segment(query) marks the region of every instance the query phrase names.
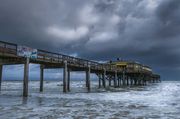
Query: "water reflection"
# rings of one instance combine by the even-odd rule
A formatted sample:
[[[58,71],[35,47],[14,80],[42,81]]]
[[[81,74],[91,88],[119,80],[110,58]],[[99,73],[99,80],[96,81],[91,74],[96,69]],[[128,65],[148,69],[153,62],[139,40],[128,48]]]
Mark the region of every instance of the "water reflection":
[[[22,97],[22,105],[27,105],[28,99],[28,97]]]

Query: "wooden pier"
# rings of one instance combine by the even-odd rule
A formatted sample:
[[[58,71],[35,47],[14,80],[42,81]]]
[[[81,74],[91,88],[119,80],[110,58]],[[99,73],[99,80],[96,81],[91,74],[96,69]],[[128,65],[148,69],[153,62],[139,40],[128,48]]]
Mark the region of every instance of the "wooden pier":
[[[0,89],[1,91],[2,73],[3,69],[3,65],[24,64],[24,70],[23,91],[23,96],[26,97],[28,96],[28,90],[29,68],[29,64],[31,63],[40,64],[40,86],[39,91],[41,92],[43,91],[44,73],[44,69],[61,68],[63,68],[63,92],[68,92],[71,90],[70,87],[70,72],[73,71],[84,71],[86,74],[86,78],[85,82],[86,82],[87,91],[90,92],[91,88],[91,81],[90,74],[93,73],[97,75],[99,79],[99,88],[105,88],[109,86],[114,86],[112,87],[117,88],[121,86],[138,85],[145,85],[148,83],[153,83],[160,82],[160,77],[158,74],[154,74],[151,69],[146,66],[139,64],[137,66],[137,63],[130,62],[125,66],[118,63],[122,63],[122,61],[108,63],[101,63],[89,60],[74,57],[56,53],[49,52],[44,50],[36,49],[35,52],[37,56],[35,57],[23,56],[19,55],[19,45],[11,43],[0,41]],[[23,48],[22,45],[20,48],[24,49]],[[107,82],[109,83],[107,86]]]

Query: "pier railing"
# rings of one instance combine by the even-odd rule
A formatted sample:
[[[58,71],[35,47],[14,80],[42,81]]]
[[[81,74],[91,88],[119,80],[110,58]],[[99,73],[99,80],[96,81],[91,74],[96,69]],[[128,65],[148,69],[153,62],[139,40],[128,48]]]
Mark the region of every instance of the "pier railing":
[[[113,66],[109,64],[101,63],[89,60],[79,58],[71,56],[60,54],[38,49],[37,52],[37,59],[33,59],[33,60],[44,61],[42,62],[57,63],[61,63],[66,60],[69,65],[71,65],[79,67],[86,67],[91,66],[92,69],[102,70],[106,69],[104,70],[111,71],[116,71],[117,69],[117,67],[115,66]],[[17,57],[17,49],[18,45],[16,44],[0,41],[0,51],[1,55],[2,55],[5,56],[3,55],[13,56]],[[122,69],[118,69],[119,72]]]
[[[122,73],[123,71],[129,73],[140,73],[151,74],[152,72],[139,68],[139,69],[128,68],[124,69],[116,66],[117,65],[112,65],[108,63],[101,63],[94,61],[84,59],[71,56],[65,55],[59,53],[55,53],[43,50],[37,49],[37,59],[32,59],[35,60],[44,62],[53,63],[62,63],[66,60],[69,66],[70,65],[76,67],[78,67],[85,68],[89,66],[92,68],[90,69],[101,70],[101,71],[104,70],[113,72],[115,71],[120,72]],[[19,57],[17,51],[18,45],[16,44],[6,42],[2,41],[0,41],[0,54],[3,56],[7,55],[8,56]]]
[[[3,54],[7,54],[16,56],[17,54],[17,45],[12,43],[8,43],[6,42],[0,41],[0,53]]]

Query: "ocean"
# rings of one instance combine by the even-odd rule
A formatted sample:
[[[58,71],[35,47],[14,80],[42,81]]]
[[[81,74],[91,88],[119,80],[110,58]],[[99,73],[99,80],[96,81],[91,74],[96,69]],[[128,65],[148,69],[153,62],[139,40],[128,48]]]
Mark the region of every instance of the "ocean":
[[[2,81],[2,90],[0,94],[0,119],[180,119],[180,82],[176,81],[164,81],[160,83],[156,84],[148,84],[148,86],[127,87],[102,89],[98,89],[98,82],[94,81],[91,82],[91,88],[92,92],[88,93],[85,87],[85,81],[71,81],[71,92],[67,93],[62,92],[62,81],[44,81],[44,92],[39,94],[39,81],[29,81],[29,98],[22,98],[22,89],[23,81]]]

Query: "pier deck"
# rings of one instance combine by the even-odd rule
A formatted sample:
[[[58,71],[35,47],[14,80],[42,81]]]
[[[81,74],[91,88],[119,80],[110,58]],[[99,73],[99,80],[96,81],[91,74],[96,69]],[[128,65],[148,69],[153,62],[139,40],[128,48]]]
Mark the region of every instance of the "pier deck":
[[[118,67],[109,63],[101,63],[94,61],[84,59],[70,56],[61,54],[38,49],[35,49],[36,57],[34,58],[27,56],[20,56],[18,51],[19,45],[11,43],[0,41],[0,91],[1,89],[2,75],[3,65],[24,64],[24,70],[23,91],[23,96],[26,97],[28,96],[28,90],[29,68],[29,64],[31,63],[40,64],[40,92],[43,92],[44,69],[57,68],[63,68],[63,92],[67,92],[70,91],[70,72],[73,71],[85,71],[86,73],[86,87],[89,92],[91,88],[90,84],[90,74],[93,73],[97,75],[99,79],[99,88],[104,87],[104,89],[107,85],[106,86],[106,81],[110,82],[108,86],[111,86],[111,81],[114,81],[113,85],[116,89],[122,85],[145,85],[148,83],[152,83],[159,82],[160,80],[160,76],[156,74],[152,74],[154,73],[152,71],[148,71],[144,69],[135,70],[131,68],[126,68],[126,69]],[[22,47],[21,51],[24,48]]]

